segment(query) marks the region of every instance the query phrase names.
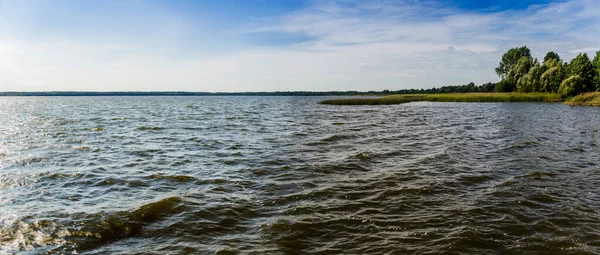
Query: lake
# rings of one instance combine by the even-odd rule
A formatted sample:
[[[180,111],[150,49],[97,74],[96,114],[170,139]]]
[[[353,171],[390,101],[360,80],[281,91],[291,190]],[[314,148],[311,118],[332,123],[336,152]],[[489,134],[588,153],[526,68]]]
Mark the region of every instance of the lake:
[[[45,254],[361,254],[546,254],[598,254],[600,248],[600,108],[571,107],[558,103],[440,103],[420,102],[383,106],[331,106],[317,104],[325,97],[0,97],[0,253]]]

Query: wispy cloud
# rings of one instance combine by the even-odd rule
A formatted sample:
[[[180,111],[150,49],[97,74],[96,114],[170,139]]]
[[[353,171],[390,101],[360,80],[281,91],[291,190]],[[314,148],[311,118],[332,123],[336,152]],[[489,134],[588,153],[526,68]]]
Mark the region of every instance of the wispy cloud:
[[[541,57],[550,50],[557,51],[567,59],[573,58],[574,49],[596,47],[599,38],[600,8],[594,1],[567,1],[531,6],[526,9],[482,13],[451,8],[432,2],[418,5],[413,1],[374,2],[356,1],[337,1],[317,4],[309,8],[285,15],[268,19],[254,28],[255,30],[306,34],[313,37],[313,41],[289,44],[284,50],[314,54],[320,52],[298,68],[298,72],[314,75],[322,74],[322,69],[314,68],[314,62],[321,61],[329,63],[327,70],[338,70],[338,80],[349,86],[367,88],[396,88],[436,86],[450,84],[462,84],[472,81],[479,83],[498,80],[493,70],[503,52],[512,47],[528,45],[536,56]],[[355,75],[370,81],[368,85],[361,85],[351,81]]]
[[[23,15],[4,15],[0,29],[0,90],[165,90],[220,91],[309,90],[372,90],[431,87],[451,84],[480,83],[498,80],[493,70],[503,53],[510,48],[527,44],[538,58],[552,49],[568,60],[580,52],[591,52],[600,48],[600,6],[593,0],[570,0],[532,6],[521,10],[481,11],[459,9],[439,1],[373,1],[342,0],[309,2],[301,8],[274,16],[253,16],[236,25],[215,29],[207,25],[219,22],[214,20],[208,22],[153,6],[139,17],[103,26],[96,22],[110,22],[111,16],[103,16],[89,25],[88,38],[79,31],[72,31],[73,35],[57,33],[38,35],[18,31],[34,31],[34,20],[42,7],[10,6],[0,1],[5,13],[16,9]]]
[[[571,50],[568,52],[574,54],[585,53],[597,53],[595,52],[600,51],[600,47],[593,47],[589,48],[584,48]]]

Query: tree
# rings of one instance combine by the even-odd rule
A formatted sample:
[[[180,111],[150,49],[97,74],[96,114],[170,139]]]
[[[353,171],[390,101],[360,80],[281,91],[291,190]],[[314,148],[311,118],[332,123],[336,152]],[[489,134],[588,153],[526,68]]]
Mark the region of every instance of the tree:
[[[529,72],[520,78],[517,83],[517,91],[526,93],[529,92],[540,92],[541,90],[540,85],[541,67],[539,61],[536,59],[533,66],[529,69]]]
[[[559,94],[564,97],[569,97],[574,96],[583,92],[584,86],[584,80],[581,76],[577,75],[573,75],[567,79],[562,82],[558,91],[558,95]]]
[[[523,57],[531,57],[530,50],[525,46],[514,48],[508,50],[504,55],[503,53],[502,59],[495,71],[498,76],[503,79],[508,75],[513,66],[517,64],[519,60]]]
[[[533,92],[533,87],[532,85],[533,81],[533,77],[528,74],[525,75],[519,79],[516,85],[517,91],[522,93],[526,93]]]
[[[542,66],[544,68],[545,66],[545,71],[554,67],[562,67],[561,63],[558,61],[554,59],[550,59],[546,61],[545,61]]]
[[[555,67],[550,68],[541,75],[540,80],[540,92],[556,93],[559,88],[560,85],[562,80],[561,67],[557,66],[553,66]]]
[[[600,51],[597,51],[593,61],[592,62],[595,72],[594,80],[595,88],[596,91],[600,91]]]
[[[540,92],[541,90],[540,80],[541,76],[542,75],[540,62],[536,60],[534,66],[531,68],[528,74],[530,78],[530,83],[529,83],[532,90],[532,92]]]
[[[529,72],[529,70],[533,64],[533,59],[530,57],[525,56],[520,58],[516,65],[513,66],[509,72],[504,80],[505,80],[510,84],[517,90],[518,88],[518,84],[519,80]]]
[[[488,83],[480,85],[478,91],[479,92],[493,92],[496,84],[489,82]]]
[[[497,92],[510,92],[514,91],[514,86],[508,82],[504,79],[495,84],[494,91]]]
[[[579,76],[583,81],[582,87],[579,93],[593,91],[597,90],[594,84],[594,80],[595,72],[594,67],[591,62],[586,53],[582,53],[573,59],[568,65],[567,76],[571,78],[573,76]]]
[[[557,61],[559,64],[562,61],[559,55],[556,53],[552,51],[548,52],[544,58],[544,63],[551,59],[553,59]]]

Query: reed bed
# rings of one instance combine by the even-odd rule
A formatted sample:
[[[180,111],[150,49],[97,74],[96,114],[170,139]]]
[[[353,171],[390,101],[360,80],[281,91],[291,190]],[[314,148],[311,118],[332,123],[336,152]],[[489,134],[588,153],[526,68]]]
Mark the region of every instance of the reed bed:
[[[417,101],[424,101],[425,95],[392,95],[394,96],[389,96],[378,98],[352,98],[334,99],[324,100],[320,102],[320,104],[337,105],[388,105],[399,104]]]
[[[559,94],[545,93],[451,93],[449,94],[428,94],[392,95],[379,98],[355,98],[333,99],[321,101],[320,104],[341,105],[380,105],[399,104],[419,101],[442,102],[560,102],[561,98]]]
[[[580,94],[567,100],[565,103],[572,106],[600,106],[600,92],[588,92],[590,93],[586,93]]]
[[[560,95],[551,93],[453,93],[451,94],[431,94],[426,97],[426,101],[439,102],[560,102],[561,98]]]

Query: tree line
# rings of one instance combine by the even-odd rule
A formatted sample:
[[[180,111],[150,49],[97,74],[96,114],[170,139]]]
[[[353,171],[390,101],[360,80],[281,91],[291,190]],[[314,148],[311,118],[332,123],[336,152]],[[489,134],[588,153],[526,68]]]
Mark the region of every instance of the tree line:
[[[547,53],[542,62],[531,56],[530,49],[525,46],[509,49],[502,57],[501,61],[495,71],[502,80],[496,84],[495,91],[500,92],[512,92],[514,91],[526,93],[531,92],[538,92],[557,93],[564,97],[570,97],[585,92],[600,91],[600,51],[598,51],[592,61],[586,53],[580,53],[570,62],[563,61],[558,54],[552,51]]]
[[[323,92],[303,91],[285,91],[263,92],[188,92],[150,91],[148,92],[142,91],[120,92],[122,91],[102,92],[72,91],[54,91],[52,92],[0,92],[0,96],[335,96],[358,95],[371,95],[382,94],[382,91],[327,91]]]
[[[161,91],[151,92],[139,92],[135,91],[129,92],[92,92],[70,91],[36,92],[0,92],[0,96],[332,96],[373,95],[412,94],[424,94],[447,93],[489,92],[493,92],[496,84],[494,83],[488,83],[478,86],[472,82],[466,85],[444,86],[439,88],[421,89],[384,90],[380,91],[370,90],[372,91],[285,91],[263,92],[165,92]]]

